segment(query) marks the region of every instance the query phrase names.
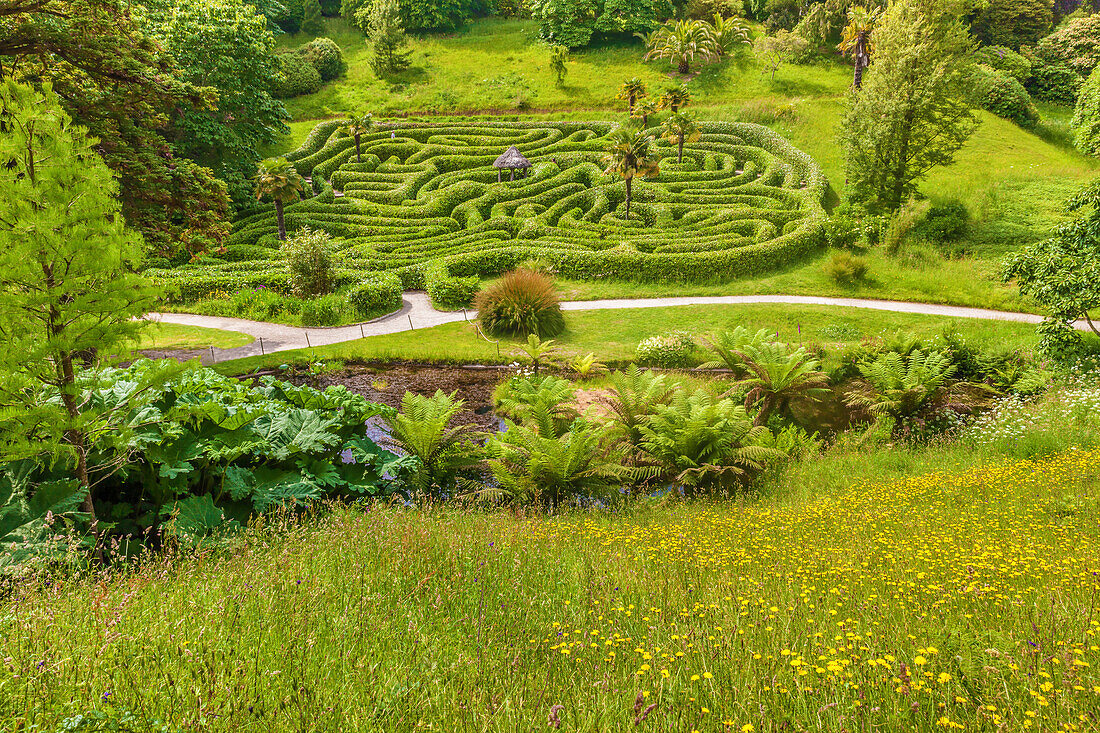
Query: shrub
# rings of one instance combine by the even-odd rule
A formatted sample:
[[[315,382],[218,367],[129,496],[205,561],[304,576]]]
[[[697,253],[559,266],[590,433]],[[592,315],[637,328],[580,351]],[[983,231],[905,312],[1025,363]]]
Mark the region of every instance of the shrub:
[[[285,99],[316,92],[322,87],[322,80],[320,74],[311,62],[302,55],[296,52],[287,52],[277,55],[283,79],[273,91],[274,96]]]
[[[541,338],[558,335],[566,328],[558,297],[552,279],[543,274],[527,270],[513,270],[478,294],[475,300],[479,320],[486,332],[492,335],[522,335],[536,334]]]
[[[322,81],[329,81],[343,74],[346,69],[346,65],[342,56],[341,50],[335,42],[325,37],[319,37],[309,42],[299,49],[299,53],[315,67]]]
[[[1031,60],[1011,49],[1003,46],[983,46],[975,53],[975,58],[978,63],[988,66],[1008,74],[1014,78],[1022,84],[1026,84],[1032,75],[1033,64]]]
[[[1038,121],[1038,114],[1027,91],[1019,81],[1007,73],[985,65],[977,65],[974,74],[974,101],[983,109],[1003,118],[1014,122],[1022,127],[1032,127]]]
[[[1075,133],[1075,145],[1083,152],[1089,155],[1100,156],[1100,65],[1091,74],[1089,78],[1081,90],[1072,122]]]
[[[300,309],[301,325],[305,327],[330,326],[338,325],[342,321],[347,303],[346,298],[336,294],[328,294],[302,301]]]
[[[450,275],[446,266],[442,263],[434,263],[426,269],[424,279],[425,287],[434,307],[440,310],[454,311],[470,305],[480,289],[480,280],[477,276],[455,277]]]
[[[1073,70],[1081,77],[1087,77],[1100,62],[1100,12],[1071,20],[1039,42],[1036,49],[1038,55],[1050,63],[1063,64]]]
[[[382,273],[374,276],[370,279],[352,286],[346,295],[348,303],[358,317],[364,319],[371,318],[398,310],[402,303],[402,287],[399,279],[391,273]]]
[[[827,275],[839,284],[848,285],[861,281],[865,278],[869,268],[867,260],[863,257],[854,255],[847,251],[839,251],[833,253],[826,264],[825,269]]]
[[[290,274],[290,285],[296,294],[308,297],[323,295],[330,291],[333,284],[335,260],[335,245],[332,238],[327,232],[304,227],[288,239],[282,247]]]
[[[1032,75],[1027,84],[1027,88],[1034,97],[1041,100],[1066,104],[1073,104],[1083,81],[1080,75],[1063,63],[1052,63],[1038,58],[1033,65]]]
[[[1048,0],[990,0],[974,22],[973,29],[975,37],[984,45],[1002,46],[1017,49],[1022,45],[1034,44],[1047,34],[1052,26],[1053,14],[1052,3]]]
[[[827,245],[834,248],[850,248],[856,246],[863,237],[863,228],[860,222],[848,214],[841,212],[836,212],[826,223],[824,227],[824,234]]]
[[[675,331],[661,335],[651,336],[641,341],[636,348],[635,358],[639,364],[664,368],[678,368],[691,366],[696,345],[694,339],[691,335],[681,331]]]
[[[700,19],[709,21],[714,18],[715,14],[720,14],[723,18],[740,17],[744,15],[744,8],[742,0],[688,0],[687,7],[687,16],[692,19]]]
[[[969,213],[965,205],[958,201],[952,201],[932,206],[924,217],[913,229],[914,234],[924,239],[939,243],[946,243],[956,241],[965,235],[970,219]]]

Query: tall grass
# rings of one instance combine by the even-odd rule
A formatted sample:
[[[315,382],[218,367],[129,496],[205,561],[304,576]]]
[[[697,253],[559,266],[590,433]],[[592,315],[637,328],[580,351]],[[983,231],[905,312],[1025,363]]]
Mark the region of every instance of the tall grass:
[[[942,471],[893,481],[870,479],[799,502],[699,503],[636,507],[625,514],[576,513],[557,516],[391,508],[336,511],[319,522],[251,530],[226,550],[150,562],[134,572],[40,586],[18,586],[0,609],[0,718],[9,730],[51,730],[63,719],[88,710],[127,711],[192,731],[510,731],[543,729],[555,708],[564,730],[632,730],[638,713],[653,705],[642,731],[934,730],[949,723],[985,730],[1053,729],[1094,714],[1100,677],[1093,616],[1098,581],[1087,571],[1100,561],[1097,453],[1076,452],[1034,462],[1007,462],[953,474]]]

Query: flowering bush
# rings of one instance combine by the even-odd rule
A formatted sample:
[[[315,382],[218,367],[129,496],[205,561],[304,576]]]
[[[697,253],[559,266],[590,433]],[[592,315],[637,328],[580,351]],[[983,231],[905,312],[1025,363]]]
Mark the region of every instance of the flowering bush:
[[[636,360],[639,364],[664,368],[674,368],[691,366],[696,345],[693,336],[682,331],[674,331],[665,334],[648,337],[639,343],[636,350]]]

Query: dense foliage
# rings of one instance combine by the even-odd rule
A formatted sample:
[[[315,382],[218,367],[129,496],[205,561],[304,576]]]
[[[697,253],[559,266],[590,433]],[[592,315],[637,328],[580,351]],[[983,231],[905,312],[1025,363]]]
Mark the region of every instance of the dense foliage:
[[[118,197],[127,222],[141,232],[149,244],[163,256],[186,258],[194,253],[218,245],[228,232],[227,215],[229,204],[225,187],[210,171],[181,154],[184,149],[167,130],[178,114],[205,109],[216,99],[214,89],[189,83],[173,60],[150,37],[122,0],[37,1],[8,3],[0,20],[0,78],[24,79],[29,82],[50,81],[68,113],[99,140],[98,152],[119,179]]]
[[[973,23],[974,36],[985,46],[1003,46],[1017,51],[1021,46],[1034,44],[1050,32],[1053,20],[1053,10],[1051,0],[989,0]]]
[[[1041,40],[1037,45],[1037,52],[1040,57],[1051,63],[1063,63],[1084,78],[1100,63],[1100,13],[1095,13],[1070,20],[1055,31]]]
[[[1100,156],[1100,67],[1096,67],[1081,90],[1072,121],[1072,125],[1075,131],[1075,145],[1085,154],[1096,156]]]
[[[531,0],[531,15],[540,23],[540,36],[546,41],[569,48],[581,48],[589,45],[595,35],[647,33],[658,26],[657,5],[653,0]]]
[[[145,6],[144,24],[151,38],[162,46],[175,61],[187,81],[217,90],[217,104],[207,110],[185,111],[174,120],[174,136],[182,154],[211,169],[227,184],[231,198],[239,212],[252,208],[251,181],[260,158],[259,147],[273,143],[290,130],[285,125],[288,115],[282,103],[272,97],[279,84],[279,65],[274,39],[263,17],[242,0],[202,0],[196,1],[158,0]]]
[[[392,412],[338,386],[321,391],[264,377],[254,386],[202,369],[191,369],[154,388],[147,388],[159,366],[142,360],[128,368],[87,374],[81,383],[91,401],[123,405],[126,441],[104,441],[92,448],[88,458],[91,465],[116,467],[113,473],[94,475],[101,517],[113,534],[138,538],[166,521],[177,534],[199,538],[247,522],[251,514],[304,506],[326,497],[384,496],[401,488],[400,482],[383,479],[383,474],[397,475],[414,463],[382,450],[368,435],[366,420]],[[0,466],[0,474],[26,496],[68,480],[66,468],[29,458]]]
[[[405,29],[412,31],[427,30],[452,30],[466,24],[475,18],[488,14],[490,6],[485,0],[446,0],[442,2],[434,2],[430,0],[400,0],[397,4],[401,23]],[[366,19],[376,3],[371,0],[340,0],[340,14],[356,23],[362,30],[367,30]]]

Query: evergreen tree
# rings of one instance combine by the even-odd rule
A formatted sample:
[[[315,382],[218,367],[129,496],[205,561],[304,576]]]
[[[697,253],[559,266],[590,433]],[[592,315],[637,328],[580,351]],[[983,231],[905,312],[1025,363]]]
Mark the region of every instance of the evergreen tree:
[[[360,24],[366,27],[369,40],[372,42],[373,51],[370,63],[376,75],[380,76],[405,69],[409,66],[409,52],[403,49],[409,44],[402,21],[398,0],[376,0],[368,9],[359,11],[357,18]]]
[[[322,12],[319,0],[304,0],[303,13],[303,20],[301,26],[301,30],[306,33],[313,35],[318,35],[324,31],[322,16]]]
[[[964,26],[950,14],[942,0],[898,0],[884,13],[875,32],[875,63],[868,71],[860,93],[851,92],[839,139],[846,152],[848,181],[853,197],[888,210],[895,210],[915,189],[917,184],[933,167],[950,164],[977,124],[969,100],[972,43]]]
[[[111,409],[88,400],[81,390],[80,363],[97,363],[99,354],[110,354],[134,337],[153,294],[131,270],[144,255],[141,236],[126,230],[116,198],[118,184],[95,150],[96,141],[71,121],[47,83],[40,92],[8,80],[0,89],[0,372],[0,454],[6,459],[24,458],[66,460],[83,495],[83,511],[94,521],[93,468],[88,465],[88,452],[97,438],[114,432],[104,422]],[[57,398],[42,399],[43,390]]]

